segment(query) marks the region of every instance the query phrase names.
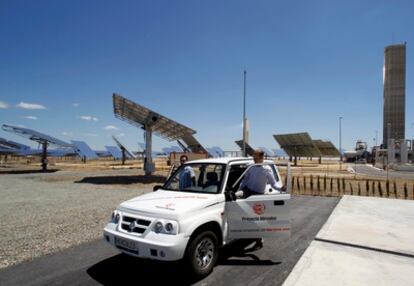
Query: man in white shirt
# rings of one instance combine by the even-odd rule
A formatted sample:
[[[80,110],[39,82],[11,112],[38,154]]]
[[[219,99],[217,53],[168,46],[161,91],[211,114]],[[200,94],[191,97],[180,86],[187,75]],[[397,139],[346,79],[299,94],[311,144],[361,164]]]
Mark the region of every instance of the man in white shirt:
[[[284,186],[280,188],[275,184],[277,183],[272,170],[269,165],[256,165],[249,168],[245,175],[240,185],[240,189],[244,192],[242,198],[246,198],[252,195],[263,195],[265,192],[265,188],[267,184],[270,184],[273,189],[284,192],[286,191],[286,187]],[[254,152],[253,157],[255,164],[263,164],[264,160],[264,152],[260,149],[256,149]],[[258,239],[254,239],[255,244],[249,251],[255,250],[259,249],[263,247],[263,239],[262,238]]]
[[[280,188],[278,186],[272,170],[269,165],[256,165],[251,167],[250,167],[242,181],[240,185],[240,189],[243,190],[243,198],[247,198],[251,195],[263,195],[265,192],[265,188],[267,184],[270,184],[273,189],[284,192],[287,188],[284,186]],[[253,157],[255,164],[262,164],[264,160],[264,152],[259,149],[254,151]]]
[[[185,166],[179,175],[179,189],[181,190],[192,187],[196,185],[196,176],[194,171],[192,167],[188,166]],[[181,165],[184,165],[188,160],[188,159],[187,155],[183,155],[180,157],[180,161]]]

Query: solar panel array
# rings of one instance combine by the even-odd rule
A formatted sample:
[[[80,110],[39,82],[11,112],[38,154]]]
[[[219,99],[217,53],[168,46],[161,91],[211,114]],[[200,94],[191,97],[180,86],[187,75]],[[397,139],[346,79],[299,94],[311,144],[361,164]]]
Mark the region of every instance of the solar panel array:
[[[105,147],[115,160],[116,158],[117,160],[122,158],[122,154],[120,150],[115,146],[105,146]]]
[[[182,139],[187,146],[188,149],[195,153],[199,153],[203,152],[206,153],[207,151],[192,134],[185,134],[187,135],[183,135],[181,139]]]
[[[183,152],[183,151],[180,147],[176,146],[171,146],[170,149],[174,152]]]
[[[74,146],[73,147],[75,151],[81,158],[85,158],[89,160],[93,160],[98,159],[98,157],[96,153],[88,146],[86,142],[82,141],[79,141],[71,140]]]
[[[213,147],[210,148],[216,151],[215,152],[220,156],[218,157],[224,157],[224,151],[222,150],[223,149],[217,146],[213,146]]]
[[[19,150],[17,149],[4,147],[0,146],[0,154],[14,154],[19,152]]]
[[[168,154],[172,153],[174,151],[169,147],[164,147],[163,149],[162,147],[162,152]]]
[[[12,149],[21,150],[30,149],[30,147],[26,145],[22,144],[9,140],[0,137],[0,148]]]
[[[259,147],[259,149],[260,149],[265,153],[267,157],[272,157],[273,155],[274,154],[265,147]]]
[[[322,155],[319,149],[315,145],[308,133],[304,132],[303,133],[281,134],[277,135],[273,135],[273,136],[280,146],[289,156],[294,157],[321,157]]]
[[[113,139],[121,150],[125,150],[125,152],[127,156],[127,157],[132,158],[136,158],[136,156],[123,145],[115,136],[112,136]]]
[[[9,125],[3,124],[2,127],[3,130],[19,135],[26,138],[37,142],[41,144],[46,143],[57,146],[58,147],[65,147],[70,148],[73,146],[70,144],[45,134],[30,129]]]
[[[138,144],[139,148],[143,151],[141,152],[144,152],[146,148],[145,143],[138,142]]]
[[[151,126],[152,131],[159,136],[170,141],[177,140],[188,134],[195,134],[196,131],[149,109],[114,93],[113,96],[113,101],[114,113],[116,117],[138,127]]]
[[[282,149],[272,149],[272,150],[274,154],[274,156],[281,157],[287,156],[286,152]]]
[[[247,143],[245,144],[246,150],[247,155],[252,156],[253,156],[254,153],[254,149]],[[241,149],[242,151],[243,149],[243,140],[237,140],[239,141],[235,141],[235,142]]]
[[[221,157],[220,153],[218,152],[217,151],[217,150],[213,148],[208,148],[208,147],[206,148],[207,150],[210,155],[210,156],[215,157]]]
[[[324,156],[329,156],[336,157],[340,156],[340,154],[338,150],[331,141],[313,140],[313,141],[316,146],[320,151],[323,157]]]

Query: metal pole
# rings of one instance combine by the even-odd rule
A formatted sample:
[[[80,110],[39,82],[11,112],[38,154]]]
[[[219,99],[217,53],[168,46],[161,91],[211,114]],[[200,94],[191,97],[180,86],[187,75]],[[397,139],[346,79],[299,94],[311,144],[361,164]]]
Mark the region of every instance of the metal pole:
[[[145,171],[145,175],[148,176],[152,174],[155,170],[155,166],[152,161],[152,130],[151,126],[147,125],[145,127],[145,138],[146,142],[145,155],[145,163],[144,167]]]
[[[42,157],[41,164],[43,173],[44,172],[47,170],[48,161],[47,160],[47,149],[48,143],[46,142],[42,142]]]
[[[243,156],[246,157],[246,70],[244,70],[244,89],[243,106]]]
[[[374,131],[376,132],[375,143],[376,146],[378,146],[378,130]]]
[[[339,149],[340,155],[340,170],[342,170],[342,159],[343,161],[342,152],[342,137],[341,122],[343,117],[339,117],[339,147],[340,151]]]

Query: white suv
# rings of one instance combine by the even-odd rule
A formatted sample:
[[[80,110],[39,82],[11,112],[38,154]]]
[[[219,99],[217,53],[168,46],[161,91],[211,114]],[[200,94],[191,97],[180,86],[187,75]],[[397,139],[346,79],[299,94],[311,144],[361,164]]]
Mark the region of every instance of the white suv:
[[[265,195],[251,196],[245,199],[235,199],[234,193],[238,190],[242,176],[248,167],[254,164],[253,160],[244,158],[219,158],[217,159],[206,159],[189,162],[179,168],[168,180],[164,185],[154,187],[154,191],[121,203],[113,213],[110,221],[104,229],[104,237],[106,241],[121,251],[129,255],[145,258],[168,261],[184,259],[195,275],[200,277],[208,275],[212,270],[217,260],[219,248],[234,239],[290,236],[289,205],[290,194],[277,192],[270,185],[266,186]],[[277,168],[272,161],[264,161],[272,167],[279,188],[282,184]]]

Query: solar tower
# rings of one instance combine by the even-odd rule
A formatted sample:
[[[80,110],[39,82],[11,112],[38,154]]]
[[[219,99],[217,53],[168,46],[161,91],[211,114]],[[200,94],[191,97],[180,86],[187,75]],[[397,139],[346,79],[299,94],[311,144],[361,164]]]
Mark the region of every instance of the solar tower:
[[[385,61],[383,71],[383,82],[384,86],[383,97],[384,102],[383,111],[383,144],[386,148],[388,144],[388,139],[405,139],[405,85],[406,63],[406,43],[403,44],[393,45],[385,47]]]

